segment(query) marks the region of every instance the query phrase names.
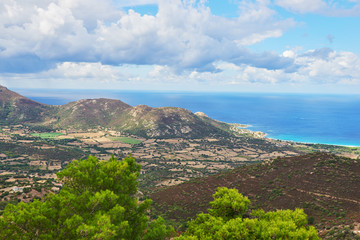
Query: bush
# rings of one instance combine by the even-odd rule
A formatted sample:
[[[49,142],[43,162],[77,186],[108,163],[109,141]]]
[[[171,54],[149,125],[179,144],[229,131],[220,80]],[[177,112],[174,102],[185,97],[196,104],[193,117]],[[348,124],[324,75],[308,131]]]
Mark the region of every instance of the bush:
[[[200,213],[197,218],[189,222],[187,231],[181,236],[176,239],[181,240],[189,240],[212,239],[216,240],[225,239],[314,239],[320,239],[315,228],[311,226],[307,226],[307,216],[301,209],[291,210],[280,210],[268,212],[267,213],[262,210],[255,210],[250,213],[249,217],[245,217],[248,206],[250,202],[247,197],[244,197],[234,189],[218,188],[218,191],[213,195],[214,200],[211,204],[212,208],[208,209],[209,214]]]

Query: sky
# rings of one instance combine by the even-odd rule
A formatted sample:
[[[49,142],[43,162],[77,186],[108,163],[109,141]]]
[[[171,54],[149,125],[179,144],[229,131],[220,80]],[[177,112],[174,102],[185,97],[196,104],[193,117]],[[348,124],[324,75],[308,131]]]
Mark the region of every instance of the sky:
[[[180,91],[320,93],[360,94],[360,0],[327,1],[321,0],[121,0],[0,0],[0,85],[13,88],[98,89]]]

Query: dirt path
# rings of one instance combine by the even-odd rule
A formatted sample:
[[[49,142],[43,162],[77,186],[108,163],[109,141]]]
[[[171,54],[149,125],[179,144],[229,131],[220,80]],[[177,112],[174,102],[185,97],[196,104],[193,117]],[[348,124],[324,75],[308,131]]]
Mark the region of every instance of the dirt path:
[[[297,191],[304,192],[304,193],[313,194],[313,195],[325,197],[338,200],[349,201],[360,205],[360,201],[357,201],[352,199],[337,197],[326,194],[317,193],[313,192],[307,191],[300,189],[297,188]]]

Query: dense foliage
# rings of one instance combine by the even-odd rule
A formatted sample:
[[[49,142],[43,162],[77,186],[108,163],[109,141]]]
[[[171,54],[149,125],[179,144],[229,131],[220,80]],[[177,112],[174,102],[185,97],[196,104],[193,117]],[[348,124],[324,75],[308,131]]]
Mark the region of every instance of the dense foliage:
[[[59,194],[49,194],[43,201],[35,200],[29,203],[21,202],[17,205],[7,204],[0,221],[0,239],[101,239],[158,240],[165,239],[175,232],[172,227],[167,227],[164,220],[160,216],[157,220],[151,221],[148,215],[151,200],[139,201],[136,196],[138,192],[138,181],[140,167],[131,156],[125,158],[121,161],[113,157],[108,161],[100,161],[91,155],[88,159],[81,161],[73,161],[68,167],[57,174],[58,178],[64,185]],[[185,233],[176,239],[182,240],[187,239],[195,240],[206,239],[319,239],[315,228],[307,225],[307,217],[302,210],[279,210],[267,213],[262,210],[247,211],[251,200],[238,193],[237,189],[229,189],[222,186],[213,196],[215,200],[210,203],[211,207],[208,214],[200,213],[195,220],[191,221]]]
[[[228,189],[224,187],[219,189],[213,196],[215,200],[210,203],[211,208],[208,210],[209,214],[200,213],[196,219],[190,222],[187,230],[178,240],[223,239],[313,239],[319,239],[316,229],[311,226],[307,226],[307,217],[303,210],[298,209],[294,210],[280,210],[265,213],[263,210],[256,210],[251,212],[249,216],[245,216],[250,202],[248,198],[243,196],[235,189]]]
[[[65,169],[57,174],[60,181],[65,185],[58,194],[49,194],[44,201],[35,200],[30,203],[20,203],[16,205],[8,204],[0,220],[0,239],[135,239],[163,239],[174,230],[166,227],[162,218],[150,222],[147,214],[152,200],[140,201],[136,198],[140,165],[131,157],[127,157],[120,161],[113,157],[108,161],[100,161],[91,155],[88,159],[81,161],[74,161]]]

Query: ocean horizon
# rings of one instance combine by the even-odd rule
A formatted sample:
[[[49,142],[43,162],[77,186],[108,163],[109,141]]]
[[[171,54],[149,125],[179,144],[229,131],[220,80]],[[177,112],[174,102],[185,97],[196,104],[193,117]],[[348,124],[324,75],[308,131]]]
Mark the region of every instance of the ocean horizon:
[[[108,90],[32,89],[11,89],[31,99],[41,103],[52,105],[62,105],[72,101],[89,98],[105,98],[118,99],[133,106],[143,104],[153,107],[161,107],[168,106],[185,108],[193,112],[203,112],[211,118],[224,122],[245,124],[249,125],[248,129],[266,133],[268,138],[305,143],[316,143],[347,146],[360,146],[360,95],[301,94],[269,93],[240,93],[218,92],[190,92],[140,91]]]

